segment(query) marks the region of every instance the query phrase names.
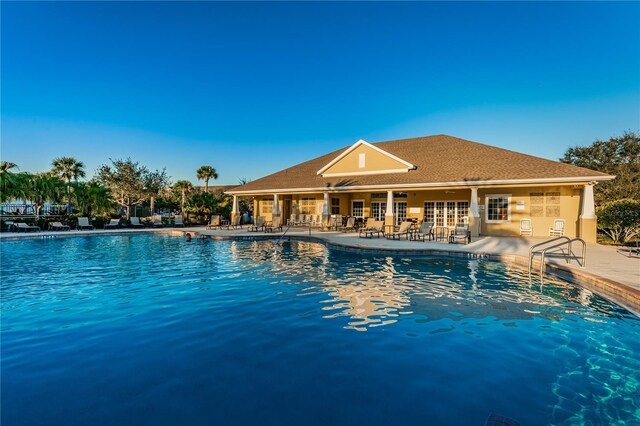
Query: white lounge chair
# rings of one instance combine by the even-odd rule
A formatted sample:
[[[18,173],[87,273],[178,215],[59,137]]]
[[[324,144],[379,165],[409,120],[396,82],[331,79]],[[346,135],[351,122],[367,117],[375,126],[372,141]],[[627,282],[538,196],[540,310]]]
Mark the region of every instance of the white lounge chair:
[[[53,222],[49,224],[49,229],[53,231],[68,231],[70,230],[70,226],[62,224],[61,222]]]
[[[408,240],[410,236],[410,232],[413,226],[413,222],[409,221],[405,221],[403,222],[402,222],[398,230],[398,231],[391,232],[386,235],[387,240],[388,239],[399,239],[404,235],[407,240]]]
[[[275,232],[275,230],[283,231],[282,230],[281,217],[277,216],[272,219],[272,223],[264,227],[265,232]]]
[[[554,225],[553,227],[549,229],[549,236],[562,236],[564,235],[565,227],[565,220],[563,219],[555,219],[554,221]]]
[[[255,223],[248,228],[249,233],[250,232],[257,232],[260,230],[264,230],[265,225],[265,221],[263,216],[258,216]]]
[[[17,231],[18,232],[36,232],[41,230],[38,226],[20,222],[21,223],[14,223],[14,227]]]
[[[374,221],[372,226],[368,227],[364,229],[360,230],[359,235],[360,238],[372,238],[374,234],[378,239],[382,235],[384,235],[384,221]]]
[[[120,227],[120,219],[111,219],[109,223],[104,225],[104,229],[116,229]]]
[[[520,220],[520,235],[522,236],[527,235],[532,236],[533,234],[533,229],[531,225],[531,219],[527,218],[525,218]]]
[[[184,227],[185,225],[184,226],[183,216],[181,215],[176,215],[174,219],[174,226],[179,227]]]
[[[157,227],[164,227],[163,223],[162,222],[162,217],[159,215],[156,215],[152,216],[152,225],[154,228]]]
[[[78,217],[78,221],[77,228],[79,230],[87,229],[92,230],[96,228],[94,226],[90,224],[88,217]]]
[[[471,238],[468,224],[464,223],[457,223],[452,233],[448,236],[449,243],[456,243],[461,242],[464,244],[471,243]]]
[[[415,241],[425,241],[427,240],[431,241],[433,237],[433,228],[434,224],[433,222],[423,221],[418,231],[411,234],[411,239]]]
[[[355,217],[349,217],[346,224],[338,229],[343,232],[354,231],[355,231]]]
[[[220,228],[221,226],[221,216],[219,215],[215,215],[211,217],[209,225],[208,224],[207,229],[213,229]]]
[[[130,219],[131,227],[134,228],[144,228],[144,224],[141,223],[139,217],[131,217]]]

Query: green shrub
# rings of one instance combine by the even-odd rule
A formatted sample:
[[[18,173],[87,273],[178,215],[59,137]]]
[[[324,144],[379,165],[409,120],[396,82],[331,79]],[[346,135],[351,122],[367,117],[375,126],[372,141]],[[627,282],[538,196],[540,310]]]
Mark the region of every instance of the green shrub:
[[[619,199],[605,204],[597,209],[598,227],[615,241],[623,244],[630,240],[635,236],[640,234],[640,201],[632,199]]]

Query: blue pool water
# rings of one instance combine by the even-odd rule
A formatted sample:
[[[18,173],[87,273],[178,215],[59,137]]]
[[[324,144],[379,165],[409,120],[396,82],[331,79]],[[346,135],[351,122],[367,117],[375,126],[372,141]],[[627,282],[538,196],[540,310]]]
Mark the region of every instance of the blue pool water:
[[[515,419],[526,425],[640,424],[640,320],[625,310],[579,288],[556,281],[530,285],[521,271],[497,262],[457,259],[373,256],[334,251],[315,243],[194,240],[190,242],[162,234],[5,241],[0,244],[2,277],[1,366],[2,425],[86,424],[334,425],[482,425],[491,411]]]

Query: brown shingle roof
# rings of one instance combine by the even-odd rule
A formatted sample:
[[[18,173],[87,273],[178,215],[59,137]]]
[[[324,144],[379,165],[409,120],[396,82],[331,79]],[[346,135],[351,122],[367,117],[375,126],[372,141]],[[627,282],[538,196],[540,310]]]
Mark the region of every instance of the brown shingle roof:
[[[490,181],[583,178],[593,178],[597,180],[605,180],[612,177],[603,173],[483,144],[445,135],[430,136],[373,143],[376,147],[414,164],[417,168],[406,173],[322,178],[317,173],[320,169],[344,151],[347,147],[299,164],[232,189],[228,192],[276,190],[280,191],[290,189],[340,187],[425,184],[434,185],[440,183],[463,182],[470,184]]]

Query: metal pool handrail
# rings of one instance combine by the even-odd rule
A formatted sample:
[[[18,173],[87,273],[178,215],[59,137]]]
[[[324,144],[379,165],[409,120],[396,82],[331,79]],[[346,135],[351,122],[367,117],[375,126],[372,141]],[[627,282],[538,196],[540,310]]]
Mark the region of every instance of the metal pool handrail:
[[[547,251],[567,245],[567,252],[564,256],[567,263],[570,263],[571,256],[573,255],[573,251],[572,246],[574,242],[580,242],[582,245],[582,251],[581,262],[579,261],[580,266],[583,267],[586,265],[586,242],[580,238],[575,238],[571,239],[565,236],[561,236],[532,246],[529,251],[529,263],[528,268],[529,278],[531,278],[531,274],[533,259],[536,254],[540,254],[540,279],[542,280],[544,273],[545,258]],[[559,240],[564,240],[564,241],[544,248],[539,250],[533,250]]]

